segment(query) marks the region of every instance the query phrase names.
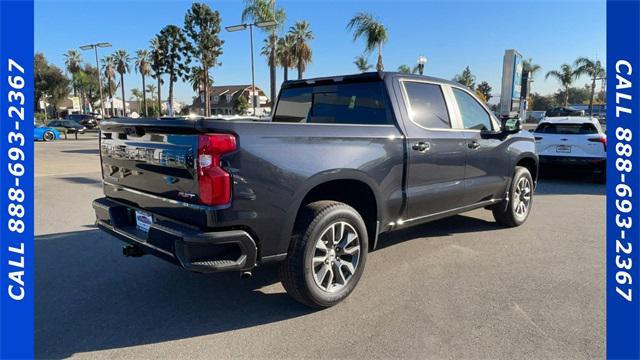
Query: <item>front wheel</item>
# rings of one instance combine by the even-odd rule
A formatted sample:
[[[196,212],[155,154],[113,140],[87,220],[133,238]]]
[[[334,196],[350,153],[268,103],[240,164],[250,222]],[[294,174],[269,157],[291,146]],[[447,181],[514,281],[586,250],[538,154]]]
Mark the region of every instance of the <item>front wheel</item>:
[[[527,219],[530,213],[533,203],[533,197],[534,183],[531,175],[528,169],[524,167],[517,166],[514,175],[509,192],[509,197],[505,202],[498,205],[493,209],[493,215],[495,219],[499,224],[510,227],[514,227],[522,225]]]
[[[49,142],[54,140],[55,138],[55,134],[51,131],[46,131],[43,135],[43,139],[45,142]]]
[[[335,305],[344,299],[353,291],[363,272],[367,255],[368,241],[365,223],[357,211],[344,203],[332,201],[318,201],[305,206],[297,221],[289,253],[280,270],[281,280],[286,291],[297,301],[314,308],[325,308]]]

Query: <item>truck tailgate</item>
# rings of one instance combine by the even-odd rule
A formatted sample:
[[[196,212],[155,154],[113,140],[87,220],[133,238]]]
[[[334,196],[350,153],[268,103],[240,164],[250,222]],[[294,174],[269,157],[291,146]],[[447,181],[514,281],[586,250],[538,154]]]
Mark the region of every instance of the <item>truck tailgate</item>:
[[[198,203],[198,185],[195,159],[197,155],[198,139],[197,121],[182,120],[116,119],[102,122],[101,127],[102,134],[100,148],[103,176],[105,183],[120,187],[137,190],[164,198],[183,202]]]

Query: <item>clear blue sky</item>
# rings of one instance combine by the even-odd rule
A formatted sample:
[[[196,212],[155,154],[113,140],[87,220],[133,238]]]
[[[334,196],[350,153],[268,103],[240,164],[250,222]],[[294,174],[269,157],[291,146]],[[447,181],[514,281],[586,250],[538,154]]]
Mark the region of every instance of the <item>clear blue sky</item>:
[[[378,16],[389,29],[389,40],[383,50],[385,69],[394,71],[401,63],[413,66],[420,53],[428,57],[425,74],[450,79],[469,65],[478,82],[489,81],[495,95],[500,92],[500,80],[504,50],[513,47],[544,68],[536,77],[532,90],[543,93],[553,93],[559,86],[553,79],[544,80],[544,73],[565,63],[572,63],[579,55],[605,60],[605,1],[560,2],[555,1],[326,1],[280,0],[277,5],[284,7],[287,13],[286,29],[297,20],[308,20],[316,39],[312,41],[313,59],[304,77],[311,77],[351,73],[357,71],[352,62],[365,49],[362,41],[354,42],[344,26],[357,11],[369,11]],[[35,13],[35,50],[45,54],[49,61],[61,67],[64,63],[63,52],[87,43],[109,41],[115,47],[101,50],[103,54],[122,48],[133,54],[136,49],[147,47],[151,38],[164,26],[170,24],[182,25],[185,11],[190,7],[191,1],[72,1],[36,0]],[[249,32],[227,33],[223,31],[220,37],[225,40],[221,67],[214,68],[212,75],[216,85],[250,84]],[[206,1],[214,9],[220,11],[223,27],[239,23],[244,1]],[[256,56],[256,84],[268,92],[269,78],[265,57]],[[176,99],[190,103],[194,94],[189,84],[179,83],[176,87]],[[128,98],[130,88],[141,88],[140,76],[134,73],[124,77]],[[264,35],[257,31],[255,48],[258,55]],[[85,61],[95,64],[93,52],[84,52]],[[370,63],[376,64],[376,53],[369,55]],[[278,82],[282,81],[282,69],[278,69]],[[167,94],[167,81],[163,89],[163,97]]]

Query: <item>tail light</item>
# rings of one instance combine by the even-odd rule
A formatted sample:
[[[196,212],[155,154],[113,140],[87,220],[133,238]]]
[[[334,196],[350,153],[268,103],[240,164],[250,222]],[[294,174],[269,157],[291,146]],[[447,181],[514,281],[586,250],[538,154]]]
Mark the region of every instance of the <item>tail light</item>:
[[[235,136],[227,134],[204,134],[199,136],[197,165],[200,202],[207,205],[224,205],[229,203],[231,199],[231,176],[221,166],[221,156],[234,151],[237,149],[236,140]]]
[[[598,142],[603,144],[604,149],[605,153],[606,151],[607,140],[605,136],[603,136],[601,137],[589,138],[588,141],[593,142]]]

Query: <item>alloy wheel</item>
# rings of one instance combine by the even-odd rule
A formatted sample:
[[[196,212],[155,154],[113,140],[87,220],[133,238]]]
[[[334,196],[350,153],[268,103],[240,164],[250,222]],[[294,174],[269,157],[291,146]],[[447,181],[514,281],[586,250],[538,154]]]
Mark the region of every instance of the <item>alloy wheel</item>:
[[[321,289],[328,292],[336,292],[343,288],[347,285],[355,273],[359,263],[360,257],[360,242],[357,231],[348,222],[340,221],[330,225],[322,232],[315,245],[314,254],[312,260],[313,275],[316,285]]]

